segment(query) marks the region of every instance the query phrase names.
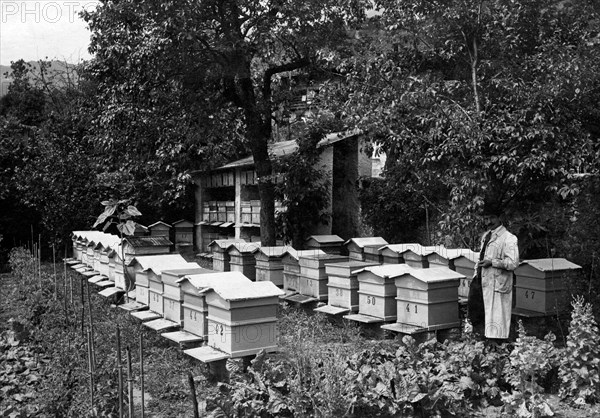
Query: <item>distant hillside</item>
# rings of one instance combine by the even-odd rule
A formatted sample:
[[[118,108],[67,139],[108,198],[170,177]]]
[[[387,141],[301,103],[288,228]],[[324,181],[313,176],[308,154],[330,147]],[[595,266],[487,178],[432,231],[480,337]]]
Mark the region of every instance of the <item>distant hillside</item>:
[[[51,65],[48,71],[49,78],[57,85],[64,84],[65,82],[65,75],[68,71],[72,72],[76,65],[58,61],[51,61]],[[0,65],[0,97],[6,94],[9,86],[12,81],[11,72],[11,67],[6,65]],[[30,77],[34,80],[39,79],[40,74],[39,69],[39,62],[35,61],[30,61],[27,63],[31,65],[30,71],[31,71]]]

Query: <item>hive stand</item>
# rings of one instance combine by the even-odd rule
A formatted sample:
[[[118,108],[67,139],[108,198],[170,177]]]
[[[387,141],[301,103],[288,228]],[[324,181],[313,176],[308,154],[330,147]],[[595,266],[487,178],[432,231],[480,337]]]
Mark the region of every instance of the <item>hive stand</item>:
[[[396,276],[394,280],[397,291],[397,318],[396,323],[384,325],[381,328],[398,333],[409,335],[426,332],[460,327],[458,300],[458,288],[459,282],[464,276],[446,267],[422,269],[414,268]]]
[[[517,316],[529,318],[543,317],[563,313],[568,309],[570,301],[567,292],[567,282],[571,280],[581,271],[581,267],[563,258],[548,258],[544,259],[525,260],[515,270],[515,288],[514,292],[515,306],[512,313]]]
[[[351,259],[347,261],[329,264],[325,264],[325,272],[328,278],[327,286],[328,288],[328,304],[314,309],[314,311],[332,315],[337,315],[350,312],[355,313],[359,311],[359,297],[358,293],[359,287],[356,271],[366,267],[376,266],[380,264],[373,262],[367,262]]]
[[[351,238],[343,244],[346,251],[352,260],[365,261],[367,258],[367,248],[370,249],[369,255],[372,259],[375,253],[377,258],[375,261],[379,262],[379,256],[378,249],[389,244],[381,237],[361,237],[359,238]]]

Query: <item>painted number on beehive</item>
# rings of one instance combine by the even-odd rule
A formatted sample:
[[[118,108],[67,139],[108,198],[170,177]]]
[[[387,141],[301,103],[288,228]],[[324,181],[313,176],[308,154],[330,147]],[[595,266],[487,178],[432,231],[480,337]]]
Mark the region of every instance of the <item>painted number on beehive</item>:
[[[191,320],[197,321],[197,313],[193,311],[190,310],[189,312],[189,316]]]
[[[371,296],[367,296],[367,304],[374,305],[376,304],[376,300],[375,297]]]
[[[527,291],[526,289],[525,296],[528,300],[529,298],[533,300],[534,299],[535,291],[531,291],[531,293],[528,289]]]
[[[343,290],[341,289],[336,289],[336,296],[343,296]]]
[[[406,312],[411,312],[410,304],[407,304],[406,307]],[[414,306],[414,313],[418,313],[418,308],[416,304]]]
[[[215,329],[217,334],[222,335],[223,335],[224,329],[223,325],[217,323]]]

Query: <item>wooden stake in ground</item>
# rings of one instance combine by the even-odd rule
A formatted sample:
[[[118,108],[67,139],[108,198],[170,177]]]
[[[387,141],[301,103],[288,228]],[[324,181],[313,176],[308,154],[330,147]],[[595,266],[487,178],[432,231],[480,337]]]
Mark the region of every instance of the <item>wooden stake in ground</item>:
[[[40,287],[40,290],[42,290],[41,268],[41,234],[39,234],[38,239],[38,275]]]
[[[82,338],[84,334],[85,318],[85,312],[84,299],[83,280],[81,280],[80,283],[80,292],[81,312],[81,328]]]
[[[86,279],[87,297],[88,301],[89,323],[89,329],[91,333],[91,340],[92,344],[91,345],[93,357],[92,360],[93,369],[96,370],[96,357],[94,340],[94,334],[93,313],[93,309],[91,299],[90,288],[90,284]]]
[[[57,279],[56,262],[56,258],[55,245],[53,244],[52,243],[53,261],[54,281],[54,299],[57,300]]]
[[[88,341],[88,362],[90,382],[90,391],[91,405],[91,409],[95,408],[94,407],[94,387],[93,364],[92,343],[92,339],[90,330],[89,329],[87,333]]]
[[[134,414],[133,391],[132,365],[131,362],[131,351],[128,345],[126,349],[127,359],[127,371],[128,393],[128,402],[129,418],[133,418]]]
[[[144,389],[145,391],[144,382],[144,375],[143,358],[144,360],[143,351],[143,334],[141,333],[140,332],[139,345],[140,370],[140,375],[141,397],[141,417],[144,418],[145,414],[144,397]]]
[[[194,417],[195,418],[200,418],[198,404],[196,393],[195,383],[191,372],[188,372],[188,381],[190,388],[190,399],[193,405]]]
[[[116,331],[117,343],[117,356],[118,378],[118,391],[119,413],[119,418],[123,418],[123,372],[121,351],[120,329],[118,326]]]

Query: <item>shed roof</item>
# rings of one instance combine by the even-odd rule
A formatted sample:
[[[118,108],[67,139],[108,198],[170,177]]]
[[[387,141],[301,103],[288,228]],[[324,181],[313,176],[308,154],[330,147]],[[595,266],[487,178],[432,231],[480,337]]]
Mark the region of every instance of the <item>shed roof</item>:
[[[167,238],[163,236],[141,236],[135,237],[127,237],[126,240],[131,246],[136,247],[146,247],[165,246],[169,246],[173,243]]]
[[[292,154],[298,150],[298,143],[294,140],[276,142],[269,144],[269,148],[270,154],[277,158]],[[317,148],[328,146],[345,139],[356,136],[360,134],[360,130],[350,130],[348,131],[329,134],[317,144]],[[223,170],[235,168],[253,166],[254,162],[253,156],[250,156],[231,162],[213,170]],[[191,174],[197,174],[203,171],[196,171]]]
[[[547,258],[543,259],[524,260],[519,265],[523,265],[527,264],[536,269],[542,271],[550,271],[565,270],[580,269],[580,266],[567,260],[563,258]]]
[[[360,248],[364,248],[366,246],[374,246],[378,245],[383,246],[389,244],[386,240],[381,237],[361,237],[359,238],[352,238],[346,241],[343,245],[347,245],[352,242]]]
[[[151,229],[157,226],[161,226],[161,225],[166,227],[171,228],[172,226],[162,221],[158,221],[148,226],[149,229]]]

